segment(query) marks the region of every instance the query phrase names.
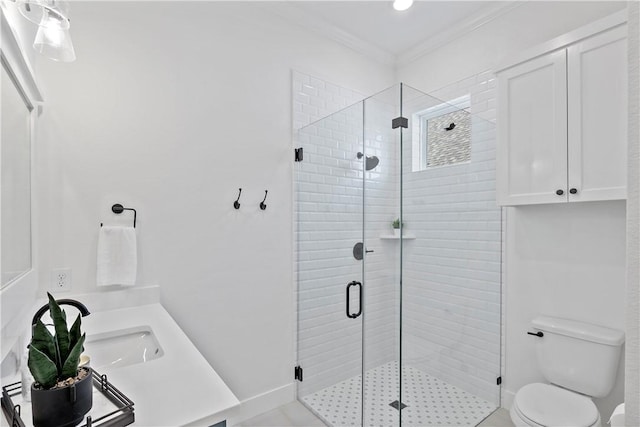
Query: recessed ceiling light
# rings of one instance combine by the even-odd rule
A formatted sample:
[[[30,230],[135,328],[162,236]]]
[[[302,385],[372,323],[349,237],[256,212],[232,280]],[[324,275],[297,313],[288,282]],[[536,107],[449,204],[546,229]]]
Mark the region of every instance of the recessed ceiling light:
[[[406,10],[412,6],[413,2],[413,0],[394,0],[393,5],[394,9],[399,11],[403,11]]]

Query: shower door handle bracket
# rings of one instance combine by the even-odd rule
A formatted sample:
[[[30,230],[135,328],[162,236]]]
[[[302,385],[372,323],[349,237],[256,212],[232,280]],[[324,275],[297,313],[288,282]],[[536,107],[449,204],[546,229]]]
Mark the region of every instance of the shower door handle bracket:
[[[356,281],[352,281],[347,285],[346,292],[346,313],[347,317],[354,319],[358,317],[362,314],[362,284]],[[350,308],[350,289],[354,286],[358,286],[359,292],[359,298],[358,305],[359,303],[359,308],[357,313],[352,314]]]

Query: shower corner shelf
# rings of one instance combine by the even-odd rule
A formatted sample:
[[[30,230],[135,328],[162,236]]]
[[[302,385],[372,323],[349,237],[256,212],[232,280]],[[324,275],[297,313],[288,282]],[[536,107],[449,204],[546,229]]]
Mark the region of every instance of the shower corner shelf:
[[[383,240],[400,240],[400,235],[387,234],[385,235],[380,235],[380,239]],[[412,240],[416,239],[416,236],[412,234],[405,234],[402,236],[403,240]]]

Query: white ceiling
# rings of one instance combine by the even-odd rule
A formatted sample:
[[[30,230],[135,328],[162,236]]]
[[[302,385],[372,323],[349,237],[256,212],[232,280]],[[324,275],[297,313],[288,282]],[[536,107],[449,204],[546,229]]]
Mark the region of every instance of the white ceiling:
[[[387,63],[396,63],[410,60],[461,35],[492,19],[501,13],[522,3],[513,1],[447,1],[417,0],[411,8],[401,12],[394,10],[390,0],[376,1],[292,1],[281,3],[278,12],[304,26]]]

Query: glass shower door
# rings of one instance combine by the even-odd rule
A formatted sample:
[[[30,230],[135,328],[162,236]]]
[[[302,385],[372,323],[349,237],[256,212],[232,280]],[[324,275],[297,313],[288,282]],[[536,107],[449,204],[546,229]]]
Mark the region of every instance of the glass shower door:
[[[335,426],[362,426],[362,385],[360,380],[362,372],[362,284],[364,251],[363,238],[363,163],[356,153],[363,151],[363,103],[359,103],[303,128],[298,132],[296,146],[302,149],[302,160],[296,163],[295,195],[297,279],[298,321],[297,355],[302,381],[298,381],[298,399],[326,422]]]
[[[367,251],[364,264],[363,357],[363,399],[364,405],[363,426],[400,426],[400,367],[399,363],[400,321],[401,237],[393,232],[392,223],[401,219],[399,169],[401,156],[399,128],[393,128],[393,120],[401,115],[400,105],[401,85],[396,85],[364,100],[364,195],[364,240]]]
[[[400,198],[406,237],[402,245],[402,292],[400,322],[401,335],[402,401],[408,405],[402,413],[402,426],[475,426],[500,406],[501,334],[501,211],[495,201],[495,124],[483,117],[496,117],[487,100],[491,93],[489,81],[478,80],[475,87],[445,91],[446,101],[425,94],[408,86],[403,85],[403,114],[408,120],[408,128],[402,131],[402,162]]]

